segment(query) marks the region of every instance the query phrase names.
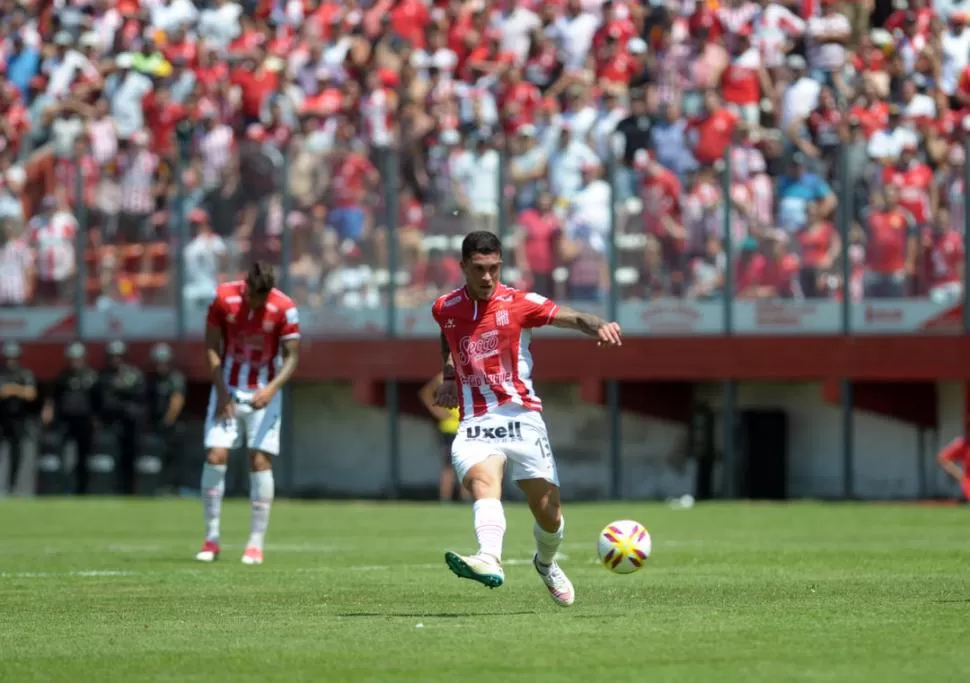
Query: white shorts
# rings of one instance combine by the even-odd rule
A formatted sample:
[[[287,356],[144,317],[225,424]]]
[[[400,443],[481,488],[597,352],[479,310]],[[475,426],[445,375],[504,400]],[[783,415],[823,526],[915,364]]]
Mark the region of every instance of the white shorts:
[[[473,466],[496,454],[506,456],[513,480],[534,479],[544,479],[557,486],[559,482],[556,464],[548,442],[547,429],[540,413],[514,404],[506,404],[483,416],[466,418],[461,423],[452,445],[452,463],[460,481],[464,481],[465,476]]]
[[[257,450],[273,455],[278,455],[282,412],[282,392],[277,392],[266,407],[256,410],[249,403],[255,391],[229,389],[235,403],[235,419],[225,420],[216,419],[215,412],[218,399],[214,388],[210,394],[205,426],[205,449],[218,448],[235,449],[246,445],[249,450]]]

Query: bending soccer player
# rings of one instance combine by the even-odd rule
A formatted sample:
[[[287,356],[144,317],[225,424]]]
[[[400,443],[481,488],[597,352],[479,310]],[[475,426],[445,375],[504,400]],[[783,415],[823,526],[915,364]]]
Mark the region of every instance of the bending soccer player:
[[[298,365],[300,332],[297,308],[292,300],[276,288],[272,267],[257,262],[251,267],[246,280],[220,284],[208,312],[205,339],[206,355],[213,381],[205,427],[206,460],[201,480],[205,525],[205,542],[195,559],[205,562],[216,561],[220,552],[220,519],[229,451],[247,443],[250,463],[251,532],[242,557],[243,564],[256,565],[263,563],[263,546],[275,490],[271,458],[278,454],[282,405],[281,389],[292,377]]]
[[[529,349],[531,329],[546,325],[577,330],[598,340],[601,346],[620,346],[620,326],[591,314],[574,311],[537,294],[523,292],[501,284],[502,249],[499,239],[490,232],[479,231],[468,234],[462,244],[462,265],[467,285],[436,300],[431,311],[441,330],[443,381],[436,393],[435,402],[442,407],[460,406],[461,421],[452,449],[452,463],[460,480],[472,495],[475,531],[480,550],[469,557],[448,551],[444,560],[455,574],[493,588],[503,585],[502,547],[506,524],[501,498],[503,474],[507,465],[526,498],[535,519],[534,534],[537,549],[532,562],[557,605],[570,606],[575,600],[575,590],[555,558],[564,536],[565,524],[561,509],[558,474],[541,414],[542,404],[532,385],[532,357]]]

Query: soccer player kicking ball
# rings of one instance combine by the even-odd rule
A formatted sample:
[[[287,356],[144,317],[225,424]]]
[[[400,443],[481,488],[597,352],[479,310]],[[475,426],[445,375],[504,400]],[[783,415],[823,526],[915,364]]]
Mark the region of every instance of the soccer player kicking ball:
[[[468,233],[462,244],[462,265],[467,285],[436,300],[431,311],[441,329],[443,380],[434,397],[438,406],[460,408],[461,421],[452,449],[452,462],[459,478],[473,498],[474,527],[480,550],[469,557],[447,552],[445,562],[455,574],[493,588],[503,585],[502,547],[506,524],[501,498],[503,473],[508,463],[515,481],[525,494],[535,520],[536,552],[532,562],[557,605],[568,606],[575,601],[575,589],[554,558],[564,535],[557,468],[548,442],[546,426],[541,416],[542,404],[532,385],[532,357],[529,349],[531,328],[547,325],[577,330],[597,339],[601,346],[618,346],[622,343],[618,324],[560,306],[537,294],[523,292],[501,284],[502,248],[499,239],[488,231]]]
[[[220,518],[229,450],[248,444],[250,462],[251,532],[242,557],[243,564],[258,565],[263,563],[263,546],[275,490],[271,457],[278,454],[282,403],[281,389],[292,377],[298,365],[300,332],[297,308],[292,300],[276,288],[272,267],[257,262],[251,267],[246,280],[220,284],[208,312],[205,339],[206,355],[213,381],[205,427],[206,461],[202,471],[201,486],[206,531],[203,546],[196,556],[197,561],[212,562],[218,558],[220,551]]]

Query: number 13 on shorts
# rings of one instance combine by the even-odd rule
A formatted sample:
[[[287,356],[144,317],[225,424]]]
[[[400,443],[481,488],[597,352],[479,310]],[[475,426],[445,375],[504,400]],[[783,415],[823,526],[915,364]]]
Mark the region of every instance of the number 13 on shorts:
[[[534,443],[539,452],[544,460],[551,460],[552,454],[548,439],[544,436],[539,436]]]

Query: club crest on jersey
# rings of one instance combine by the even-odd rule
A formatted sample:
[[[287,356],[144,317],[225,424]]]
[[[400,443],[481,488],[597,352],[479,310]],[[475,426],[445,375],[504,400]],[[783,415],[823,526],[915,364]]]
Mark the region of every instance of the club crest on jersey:
[[[509,311],[506,309],[502,309],[497,311],[495,315],[496,325],[501,326],[505,326],[509,324]]]
[[[272,321],[268,321],[263,323],[263,330],[268,333],[272,332],[274,328],[274,325]]]
[[[499,340],[499,335],[497,331],[490,331],[483,334],[477,339],[473,339],[469,336],[463,337],[459,342],[459,360],[462,365],[466,365],[471,361],[479,361],[498,354]]]
[[[236,320],[236,316],[233,314],[227,314],[226,319],[227,323],[232,324],[234,324]]]
[[[486,440],[492,442],[506,442],[519,441],[523,440],[521,429],[521,423],[518,421],[509,421],[505,426],[495,427],[472,426],[466,428],[466,438],[469,440]]]

